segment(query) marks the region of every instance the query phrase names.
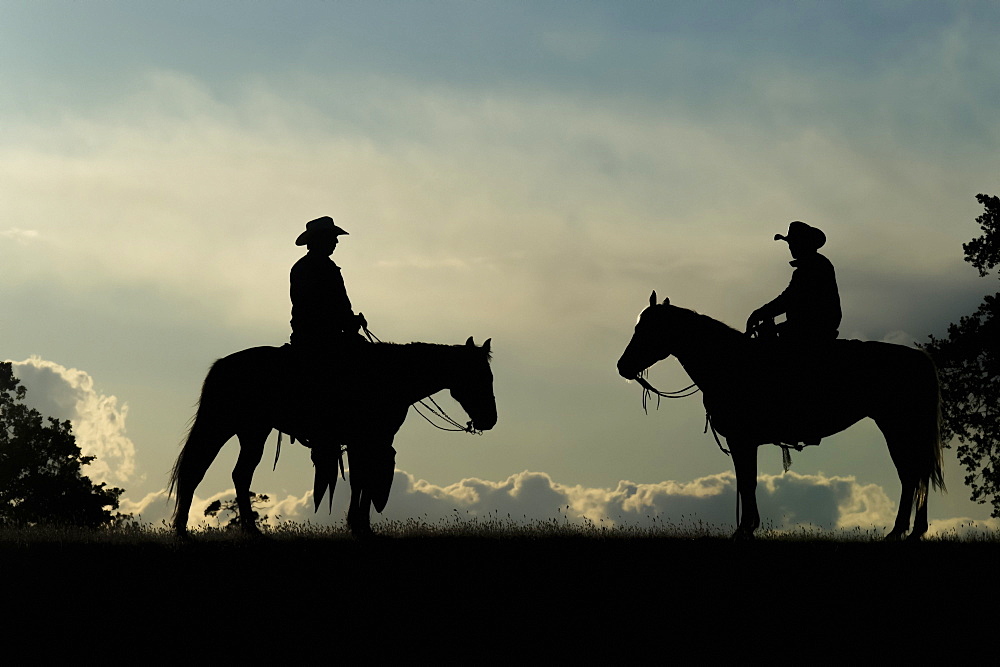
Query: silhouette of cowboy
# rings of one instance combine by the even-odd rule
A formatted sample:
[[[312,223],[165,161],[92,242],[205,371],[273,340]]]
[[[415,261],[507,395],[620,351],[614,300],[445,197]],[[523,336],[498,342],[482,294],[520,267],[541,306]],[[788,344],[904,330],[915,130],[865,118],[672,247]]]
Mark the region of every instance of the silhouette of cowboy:
[[[789,263],[794,269],[789,285],[779,296],[751,313],[747,321],[747,333],[765,334],[774,318],[782,314],[786,315],[786,321],[776,326],[774,331],[780,340],[788,342],[800,342],[827,341],[837,338],[842,314],[834,267],[830,261],[817,251],[826,243],[826,236],[822,231],[801,221],[794,221],[789,224],[788,234],[784,236],[777,234],[773,239],[786,241],[793,260]]]
[[[336,225],[331,217],[325,216],[307,222],[306,230],[295,240],[298,246],[307,245],[308,253],[297,261],[290,271],[291,323],[292,333],[290,339],[293,347],[300,349],[328,350],[339,343],[356,342],[360,337],[356,335],[360,327],[367,325],[362,314],[354,315],[340,268],[332,261],[331,257],[338,244],[338,237],[349,233]]]
[[[330,259],[338,244],[338,237],[349,233],[336,225],[331,217],[325,216],[307,222],[305,231],[296,238],[296,246],[307,246],[308,252],[294,264],[290,272],[291,322],[291,348],[296,354],[297,379],[306,396],[302,408],[315,426],[305,443],[311,450],[311,458],[316,468],[314,486],[314,502],[316,510],[328,488],[331,505],[339,467],[343,466],[342,460],[343,444],[335,439],[322,419],[329,396],[330,382],[336,372],[344,370],[349,378],[353,354],[344,354],[344,350],[366,341],[357,331],[367,324],[362,314],[354,314],[340,268]],[[389,485],[394,464],[394,451],[382,452],[377,462],[382,468],[382,478],[386,477],[384,470],[388,467]]]
[[[800,221],[792,221],[786,236],[776,234],[773,239],[786,241],[793,260],[790,264],[794,269],[789,285],[778,297],[751,313],[747,323],[747,333],[764,339],[777,337],[778,344],[809,348],[810,344],[831,341],[837,338],[842,315],[834,267],[830,261],[817,251],[826,243],[825,233]],[[785,470],[790,465],[789,448],[802,449],[796,442],[782,442],[783,458]],[[808,447],[820,444],[820,437],[808,437],[802,443]],[[773,319],[782,314],[786,315],[786,321],[774,326]],[[811,355],[809,368],[815,371],[816,358]]]

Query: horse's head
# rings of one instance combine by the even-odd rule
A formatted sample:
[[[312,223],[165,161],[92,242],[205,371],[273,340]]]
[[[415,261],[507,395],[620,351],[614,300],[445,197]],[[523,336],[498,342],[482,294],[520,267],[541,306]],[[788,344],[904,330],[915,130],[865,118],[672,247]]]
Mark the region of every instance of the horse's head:
[[[640,315],[632,337],[616,366],[621,376],[630,380],[636,379],[644,371],[657,362],[671,355],[671,347],[669,337],[669,323],[673,308],[669,303],[669,299],[665,299],[661,305],[656,302],[656,294],[654,290],[650,296],[649,305]]]
[[[493,387],[493,377],[490,365],[490,338],[480,347],[474,344],[471,336],[465,344],[466,358],[450,388],[451,395],[462,407],[471,419],[470,427],[475,430],[484,431],[493,428],[497,421],[497,412]]]

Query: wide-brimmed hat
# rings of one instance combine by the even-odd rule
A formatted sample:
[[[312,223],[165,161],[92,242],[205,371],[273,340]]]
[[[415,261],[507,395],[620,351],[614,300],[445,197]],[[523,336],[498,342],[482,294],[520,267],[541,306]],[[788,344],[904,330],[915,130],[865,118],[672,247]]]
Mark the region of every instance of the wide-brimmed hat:
[[[314,238],[320,235],[331,234],[335,236],[350,234],[345,230],[336,225],[330,216],[325,216],[309,221],[306,225],[306,230],[299,235],[295,243],[298,246],[306,245]]]
[[[782,240],[790,243],[794,242],[805,247],[809,247],[813,249],[818,249],[824,245],[826,241],[826,235],[819,229],[800,221],[794,221],[790,223],[787,235],[775,234],[774,241]]]

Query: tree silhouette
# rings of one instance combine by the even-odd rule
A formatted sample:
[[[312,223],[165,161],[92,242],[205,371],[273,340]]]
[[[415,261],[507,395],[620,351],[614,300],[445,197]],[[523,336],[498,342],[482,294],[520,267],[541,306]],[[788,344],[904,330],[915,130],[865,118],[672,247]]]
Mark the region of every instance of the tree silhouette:
[[[224,525],[226,529],[239,527],[240,523],[239,509],[237,501],[235,498],[223,501],[217,499],[208,505],[204,511],[204,516],[216,519],[221,526],[226,514],[230,515],[229,519]],[[259,514],[256,510],[269,502],[270,498],[265,494],[260,494],[250,491],[249,493],[251,505],[253,512],[253,518],[256,523],[259,519]],[[263,521],[265,524],[270,517],[264,517]]]
[[[981,504],[990,502],[992,506],[991,516],[1000,518],[1000,395],[1000,293],[986,296],[976,312],[949,325],[947,338],[939,339],[929,335],[930,343],[920,346],[931,355],[939,369],[943,402],[942,436],[948,441],[957,436],[959,444],[957,450],[959,460],[967,471],[965,482],[972,490],[971,499]],[[985,208],[985,212],[976,219],[985,234],[963,245],[966,260],[978,269],[981,277],[1000,264],[1000,197],[978,194],[977,199]]]
[[[88,464],[96,457],[83,455],[75,440],[69,421],[59,421],[53,418],[44,419],[40,413],[24,404],[26,390],[14,375],[11,362],[0,362],[0,525],[62,524],[95,527],[111,524],[128,517],[116,512],[123,489],[106,487],[105,483],[95,484],[81,472],[83,466]]]
[[[965,259],[979,270],[980,276],[985,277],[990,270],[1000,264],[1000,197],[978,194],[977,201],[985,207],[985,213],[976,219],[984,232],[983,236],[974,239],[962,247],[966,255]]]

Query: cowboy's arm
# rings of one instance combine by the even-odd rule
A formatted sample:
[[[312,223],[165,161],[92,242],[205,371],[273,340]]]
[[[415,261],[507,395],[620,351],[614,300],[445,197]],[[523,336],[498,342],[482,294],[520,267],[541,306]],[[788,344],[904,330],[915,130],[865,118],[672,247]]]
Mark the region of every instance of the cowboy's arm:
[[[752,312],[747,321],[746,329],[748,332],[755,328],[759,324],[764,321],[772,319],[786,312],[787,309],[788,293],[791,288],[791,284],[784,292],[771,301]]]
[[[809,279],[799,267],[792,272],[791,280],[785,290],[771,301],[752,312],[747,323],[747,331],[749,332],[761,322],[772,319],[787,312],[791,306],[802,299],[803,293],[808,293],[809,289],[806,284]]]

